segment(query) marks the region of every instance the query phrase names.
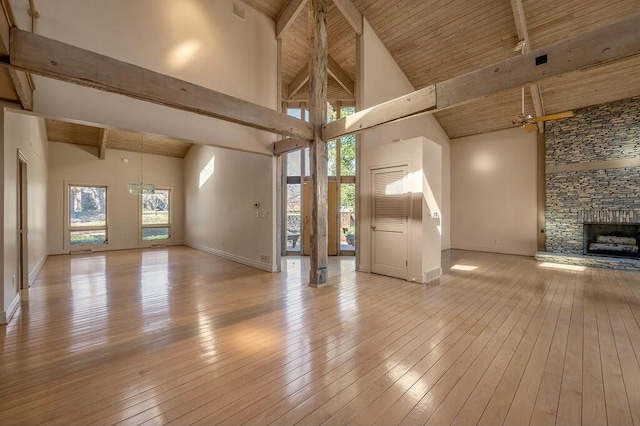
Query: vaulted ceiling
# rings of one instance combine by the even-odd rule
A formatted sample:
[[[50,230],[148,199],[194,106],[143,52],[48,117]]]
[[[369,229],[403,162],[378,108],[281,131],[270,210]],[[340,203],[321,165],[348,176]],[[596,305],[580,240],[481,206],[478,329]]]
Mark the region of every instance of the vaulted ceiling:
[[[535,49],[640,12],[640,0],[564,0],[482,0],[474,2],[457,2],[437,0],[353,0],[356,7],[368,21],[413,85],[417,89],[478,69],[519,54],[514,49],[519,40],[512,4],[521,3],[528,32],[530,48]],[[549,114],[640,95],[640,54],[630,58],[587,70],[575,72],[546,80],[540,83],[544,113]],[[520,89],[514,89],[435,114],[445,131],[452,138],[509,128],[513,119],[520,113]],[[287,86],[306,65],[309,55],[309,38],[307,11],[305,7],[283,37],[283,99],[304,100],[308,95],[305,87],[293,97],[288,96]],[[331,2],[328,17],[328,37],[329,53],[351,78],[355,80],[356,34],[335,5]],[[288,0],[244,0],[276,21],[288,4]],[[330,79],[329,98],[333,100],[348,100],[354,97]],[[526,109],[529,114],[534,112],[533,102],[527,89]]]
[[[513,49],[520,40],[514,8],[521,7],[531,48],[535,49],[640,12],[640,0],[564,0],[481,0],[474,2],[457,2],[438,0],[353,0],[354,5],[368,21],[415,88],[419,89],[521,54]],[[544,113],[549,114],[640,95],[640,54],[636,56],[604,65],[547,79],[540,84]],[[448,135],[452,138],[488,132],[512,127],[512,119],[520,113],[521,90],[513,89],[434,114]],[[290,87],[307,67],[309,55],[309,31],[307,7],[303,8],[282,38],[282,57],[283,99],[292,102],[306,101],[308,97],[308,84],[295,91]],[[356,79],[356,35],[352,27],[334,3],[330,1],[328,15],[328,37],[329,55],[352,81]],[[98,146],[100,129],[68,123],[48,121],[47,126],[52,141],[78,141],[77,135],[84,135],[91,144]],[[243,0],[248,5],[277,21],[291,0]],[[145,151],[152,152],[154,143],[158,143],[157,154],[183,156],[189,146],[184,142],[150,138]],[[6,69],[0,67],[0,100],[19,103],[19,99]],[[135,135],[111,131],[109,146],[138,150]],[[328,95],[331,101],[353,102],[355,96],[330,78]],[[527,89],[525,103],[526,113],[534,113],[533,101]]]

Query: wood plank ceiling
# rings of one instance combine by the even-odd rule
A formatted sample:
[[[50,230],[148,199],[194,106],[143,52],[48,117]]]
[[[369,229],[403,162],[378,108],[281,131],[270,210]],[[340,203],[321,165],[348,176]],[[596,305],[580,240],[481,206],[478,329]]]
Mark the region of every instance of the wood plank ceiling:
[[[184,158],[192,144],[181,140],[145,134],[143,140],[141,134],[137,133],[103,128],[55,120],[46,119],[45,123],[49,141],[75,144],[95,147],[97,152],[104,134],[107,149],[115,149],[133,152],[141,152],[180,158]]]
[[[449,79],[519,54],[513,48],[519,42],[511,3],[518,0],[483,0],[476,2],[449,2],[441,0],[353,0],[354,4],[369,21],[380,38],[416,89]],[[569,0],[561,2],[553,0],[521,0],[532,48],[537,48],[640,12],[640,0]],[[540,84],[545,113],[549,114],[640,95],[640,55],[631,58],[588,70],[575,72],[546,80]],[[434,115],[451,139],[513,127],[511,120],[520,113],[520,89],[498,93]],[[282,38],[282,52],[283,100],[293,103],[308,102],[308,83],[290,97],[288,86],[307,66],[309,55],[308,9],[304,7]],[[355,81],[356,65],[356,36],[354,30],[335,5],[331,1],[328,16],[329,54],[351,79]],[[85,144],[99,146],[100,128],[47,120],[49,140],[81,143],[78,134],[87,138]],[[146,144],[144,152],[183,157],[191,144],[166,138],[145,136]],[[136,134],[110,130],[106,139],[110,148],[139,151]],[[276,21],[290,0],[244,0],[248,4]],[[19,103],[19,98],[5,69],[0,69],[0,100]],[[330,102],[354,103],[354,96],[330,78],[328,92]],[[527,89],[525,108],[527,113],[534,113],[533,103]]]
[[[439,0],[352,0],[358,9],[367,19],[389,51],[416,89],[472,71],[519,54],[514,51],[518,38],[511,0],[484,0],[476,2],[450,2]],[[640,0],[569,0],[561,2],[553,0],[522,0],[531,48],[535,49],[570,36],[613,22],[640,11]],[[549,114],[640,95],[640,57],[637,56],[604,66],[548,79],[540,84],[545,112]],[[520,90],[516,89],[492,95],[480,100],[437,113],[436,117],[449,136],[453,138],[508,128],[512,126],[511,120],[520,113]],[[308,95],[306,86],[293,97],[288,96],[287,86],[307,63],[309,52],[307,12],[305,7],[283,37],[283,100],[304,101]],[[329,53],[351,78],[355,80],[355,32],[332,2],[328,16]],[[276,20],[287,4],[288,0],[244,0],[249,4]],[[348,101],[354,98],[336,83],[330,80],[328,99]],[[526,112],[534,113],[533,104],[527,89]]]

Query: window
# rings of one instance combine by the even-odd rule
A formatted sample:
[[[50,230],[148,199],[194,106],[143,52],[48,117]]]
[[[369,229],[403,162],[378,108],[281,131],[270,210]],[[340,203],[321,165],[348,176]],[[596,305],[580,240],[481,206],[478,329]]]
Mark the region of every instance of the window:
[[[141,241],[167,240],[171,238],[170,197],[170,189],[155,189],[154,193],[146,193],[141,196]]]
[[[69,237],[69,245],[74,246],[102,244],[107,244],[107,186],[91,186],[69,185],[69,221],[68,225]]]

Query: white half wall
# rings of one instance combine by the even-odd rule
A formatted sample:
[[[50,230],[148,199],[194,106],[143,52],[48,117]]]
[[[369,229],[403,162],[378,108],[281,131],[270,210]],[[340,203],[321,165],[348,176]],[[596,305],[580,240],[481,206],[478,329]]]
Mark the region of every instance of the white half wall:
[[[441,167],[442,191],[439,208],[441,215],[441,250],[450,249],[450,140],[433,115],[424,114],[412,118],[366,131],[361,135],[361,172],[367,173],[362,164],[370,164],[369,151],[380,145],[399,140],[406,140],[422,136],[442,146]],[[362,107],[367,108],[414,91],[415,89],[376,34],[365,18],[361,42],[363,74],[361,83]],[[368,240],[366,236],[371,223],[371,205],[364,199],[360,204],[360,220],[359,224],[360,242],[360,255],[358,268],[362,271],[369,271],[371,254]],[[361,174],[361,181],[366,178]]]
[[[3,208],[0,214],[3,218],[3,262],[2,266],[3,272],[2,312],[0,316],[0,323],[6,322],[18,306],[20,289],[17,281],[19,264],[18,203],[18,150],[27,161],[27,253],[28,283],[32,282],[46,260],[47,207],[47,181],[48,145],[44,120],[34,116],[22,114],[5,108],[2,112],[4,128],[2,133],[4,138],[3,157]]]
[[[233,16],[233,0],[200,1],[196,0],[113,0],[107,1],[58,0],[37,5],[40,16],[35,25],[35,33],[225,93],[273,109],[277,109],[277,47],[274,21],[245,5],[245,21]],[[186,139],[199,143],[270,154],[270,144],[276,139],[274,135],[242,126],[117,95],[42,77],[35,76],[35,112],[47,116],[71,119],[125,129]],[[28,2],[13,1],[12,5],[21,29],[30,30],[30,19],[27,15]]]
[[[171,188],[171,209],[170,214],[172,225],[172,240],[147,242],[140,241],[140,197],[128,193],[128,182],[140,182],[140,166],[141,158],[139,153],[112,149],[106,149],[106,157],[103,161],[98,158],[98,151],[96,147],[54,142],[49,143],[48,225],[47,248],[49,254],[69,253],[70,249],[65,243],[65,224],[66,218],[65,207],[67,184],[94,185],[107,185],[107,211],[108,245],[95,245],[91,247],[93,251],[114,250],[148,247],[153,243],[182,244],[184,233],[184,200],[183,159],[158,155],[144,154],[144,182],[153,183],[157,188]],[[127,163],[122,162],[122,158],[127,158]]]
[[[537,250],[537,165],[536,134],[527,132],[520,128],[511,129],[455,139],[451,141],[451,164],[452,226],[451,243],[453,248],[471,250],[533,256]]]
[[[272,272],[278,270],[274,236],[276,235],[275,205],[276,181],[276,158],[267,156],[213,147],[193,145],[185,158],[186,245],[244,264]]]

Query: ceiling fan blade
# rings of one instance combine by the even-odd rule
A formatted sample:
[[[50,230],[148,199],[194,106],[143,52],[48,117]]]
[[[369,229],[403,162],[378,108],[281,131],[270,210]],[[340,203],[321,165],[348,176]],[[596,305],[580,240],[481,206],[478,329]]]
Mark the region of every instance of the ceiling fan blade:
[[[523,128],[529,132],[532,132],[538,130],[538,125],[533,123],[528,123],[524,125]]]
[[[542,117],[537,117],[534,119],[536,122],[540,122],[554,120],[565,118],[573,117],[574,115],[573,111],[565,111],[567,112],[563,112],[554,114],[546,115]]]

